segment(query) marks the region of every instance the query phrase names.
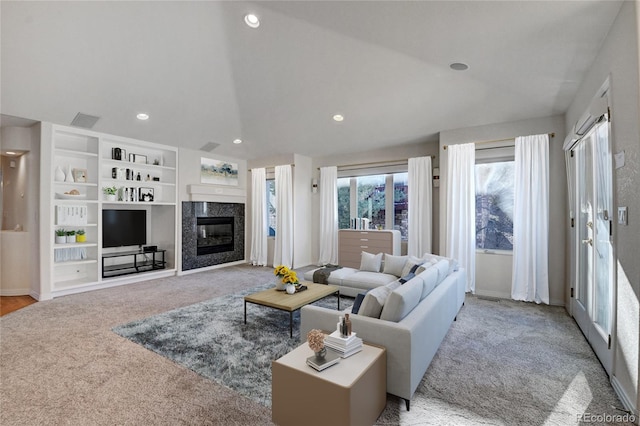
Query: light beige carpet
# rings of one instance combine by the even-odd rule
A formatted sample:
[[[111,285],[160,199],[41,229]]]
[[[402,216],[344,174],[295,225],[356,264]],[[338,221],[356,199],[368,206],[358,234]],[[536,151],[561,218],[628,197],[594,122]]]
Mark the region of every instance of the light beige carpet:
[[[0,425],[201,425],[250,425],[271,424],[269,409],[136,344],[111,332],[115,326],[222,295],[229,294],[272,280],[271,268],[235,266],[186,276],[168,278],[59,298],[30,306],[0,318]],[[580,412],[622,414],[614,406],[620,406],[604,372],[574,323],[561,308],[502,301],[498,303],[469,297],[412,400],[411,412],[405,412],[403,400],[389,396],[386,409],[377,422],[382,425],[465,424],[558,424],[576,424]]]

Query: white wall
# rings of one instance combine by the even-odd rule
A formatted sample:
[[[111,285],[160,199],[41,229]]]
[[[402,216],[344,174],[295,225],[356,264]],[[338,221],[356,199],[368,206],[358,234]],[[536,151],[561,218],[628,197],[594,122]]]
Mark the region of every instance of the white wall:
[[[438,167],[438,146],[437,141],[424,142],[389,148],[337,155],[330,155],[313,158],[312,177],[319,180],[319,167],[330,166],[342,166],[356,164],[387,162],[430,155],[436,156],[432,161],[432,167]],[[312,234],[312,263],[317,263],[319,255],[319,223],[320,197],[319,192],[312,195],[312,214],[311,218]],[[439,253],[439,227],[438,223],[439,217],[439,188],[433,187],[432,192],[433,205],[432,220],[432,253]],[[381,169],[378,173],[385,173]]]
[[[640,181],[639,90],[639,59],[638,46],[640,14],[635,8],[637,3],[625,1],[596,59],[590,68],[566,114],[566,128],[570,129],[587,108],[590,101],[608,77],[610,78],[610,97],[612,116],[612,138],[613,152],[625,152],[625,166],[614,171],[614,206],[628,206],[628,226],[614,225],[614,247],[618,259],[617,278],[617,327],[614,342],[616,353],[613,370],[612,382],[626,404],[637,411],[640,401],[640,392],[638,379],[640,340],[640,263],[637,258],[640,247],[640,195],[638,188]]]
[[[550,164],[549,259],[549,281],[550,303],[556,305],[565,305],[565,275],[566,269],[565,252],[567,225],[567,194],[565,160],[562,145],[565,137],[564,116],[555,116],[452,130],[440,132],[440,162],[441,190],[440,217],[447,218],[446,203],[444,197],[446,191],[447,151],[443,146],[465,143],[555,132],[555,137],[550,139]],[[511,298],[511,285],[512,255],[478,253],[476,257],[476,294],[496,297]],[[440,251],[444,254],[446,245],[446,220],[440,220]]]

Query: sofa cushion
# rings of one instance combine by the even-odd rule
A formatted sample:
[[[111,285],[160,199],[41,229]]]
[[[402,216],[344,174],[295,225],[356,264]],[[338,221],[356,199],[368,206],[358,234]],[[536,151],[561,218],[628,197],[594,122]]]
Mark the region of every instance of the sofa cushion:
[[[433,266],[433,269],[437,269],[438,271],[438,280],[437,284],[441,283],[450,273],[449,261],[445,259],[443,259],[439,261]]]
[[[422,258],[427,261],[431,261],[433,260],[438,261],[444,259],[448,261],[449,261],[449,268],[448,275],[455,271],[459,270],[459,265],[456,259],[446,257],[432,254],[428,253],[425,253]]]
[[[386,254],[384,254],[384,273],[393,275],[397,277],[401,276],[404,267],[408,259],[408,256],[397,256]]]
[[[327,280],[328,284],[337,285],[341,285],[343,278],[344,278],[359,271],[355,268],[343,267],[342,268],[332,271],[329,276],[329,279]],[[304,279],[307,281],[313,282],[313,278],[314,272],[318,269],[322,268],[317,268],[312,270],[311,270],[304,273]]]
[[[371,272],[365,272],[359,271],[343,279],[341,285],[348,287],[357,288],[367,290],[382,286],[397,280],[396,276],[388,274]]]
[[[440,274],[437,268],[433,267],[426,269],[417,276],[422,279],[424,285],[420,299],[421,300],[428,296],[431,292],[439,283],[438,279]]]
[[[374,254],[369,253],[363,251],[361,254],[361,258],[360,271],[380,272],[381,263],[382,259],[382,253]]]
[[[367,293],[359,293],[356,297],[353,305],[351,309],[351,313],[354,314],[358,314],[360,308],[366,294]]]
[[[401,272],[401,273],[400,277],[404,277],[408,275],[410,273],[411,269],[415,267],[417,265],[421,265],[425,262],[424,259],[413,257],[415,256],[409,256]]]
[[[361,305],[358,314],[364,316],[379,318],[386,300],[389,295],[392,291],[391,289],[383,285],[384,286],[377,287],[367,292]]]
[[[422,272],[426,269],[425,265],[423,264],[415,264],[411,269],[408,274],[407,274],[403,276],[399,279],[400,283],[403,284],[409,281]]]
[[[395,322],[401,321],[407,315],[420,303],[423,286],[423,282],[420,277],[416,277],[391,292],[388,297],[382,309],[380,319]]]

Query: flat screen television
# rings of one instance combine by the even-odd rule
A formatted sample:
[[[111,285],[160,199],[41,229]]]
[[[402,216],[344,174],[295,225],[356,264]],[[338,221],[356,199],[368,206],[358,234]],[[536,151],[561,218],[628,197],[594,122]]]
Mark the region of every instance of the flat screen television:
[[[141,246],[146,244],[146,210],[127,210],[105,209],[102,212],[102,224],[103,248],[111,247],[134,246],[136,245]]]

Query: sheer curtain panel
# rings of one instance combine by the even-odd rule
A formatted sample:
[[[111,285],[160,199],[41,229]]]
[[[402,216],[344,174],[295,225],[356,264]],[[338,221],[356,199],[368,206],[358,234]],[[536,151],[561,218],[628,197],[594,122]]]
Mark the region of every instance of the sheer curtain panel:
[[[252,192],[251,196],[252,206],[252,229],[250,261],[252,265],[263,266],[267,266],[267,230],[266,207],[266,172],[265,168],[251,169],[252,179]]]
[[[276,213],[276,231],[273,266],[282,265],[293,268],[293,204],[292,181],[292,165],[275,166]]]
[[[333,166],[320,168],[320,236],[320,249],[318,265],[337,264],[338,260],[338,207],[337,184],[337,167]]]
[[[548,265],[549,223],[549,138],[547,134],[515,138],[515,183],[514,218],[513,223],[514,233],[513,256],[512,299],[518,300],[549,304]]]
[[[447,227],[446,232],[447,256],[458,260],[459,264],[466,269],[467,275],[466,291],[475,293],[475,259],[476,237],[475,222],[475,143],[448,145],[447,190]]]
[[[408,255],[419,257],[426,253],[431,253],[432,225],[432,182],[431,157],[421,157],[417,158],[409,158],[408,164]]]

